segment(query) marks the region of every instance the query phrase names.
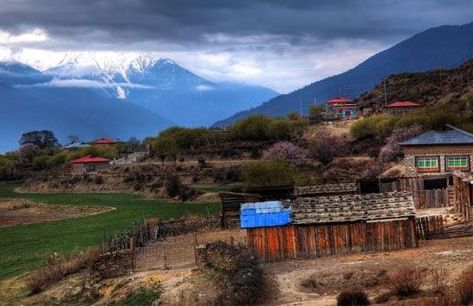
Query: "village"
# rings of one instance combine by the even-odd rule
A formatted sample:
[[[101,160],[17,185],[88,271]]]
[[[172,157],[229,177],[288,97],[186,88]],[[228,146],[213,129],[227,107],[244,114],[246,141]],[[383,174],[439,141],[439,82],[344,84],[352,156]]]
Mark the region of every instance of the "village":
[[[394,101],[377,107],[362,105],[346,97],[336,97],[319,106],[313,106],[307,116],[294,113],[285,118],[250,117],[225,130],[173,128],[143,142],[102,138],[86,143],[75,140],[61,148],[47,151],[29,144],[30,167],[24,165],[6,174],[22,177],[22,183],[1,183],[0,218],[4,229],[15,229],[18,224],[51,226],[72,220],[68,234],[93,227],[97,247],[89,247],[67,254],[59,254],[54,246],[46,259],[32,253],[36,268],[24,276],[10,280],[0,291],[0,299],[10,303],[18,290],[29,293],[21,299],[24,305],[109,305],[129,305],[157,302],[167,305],[452,305],[468,305],[473,295],[473,271],[467,264],[473,257],[473,173],[473,135],[443,119],[433,125],[419,118],[409,127],[394,127],[394,122],[416,118],[425,112],[426,106],[410,101]],[[392,130],[382,142],[359,133],[369,133],[368,123],[383,119]],[[55,235],[65,231],[59,226],[51,236],[51,244],[57,244]],[[100,223],[79,223],[86,215]],[[103,231],[109,224],[117,223],[114,231]],[[45,159],[44,166],[39,167],[38,158]],[[379,156],[369,153],[375,146]],[[26,255],[16,254],[18,261]]]

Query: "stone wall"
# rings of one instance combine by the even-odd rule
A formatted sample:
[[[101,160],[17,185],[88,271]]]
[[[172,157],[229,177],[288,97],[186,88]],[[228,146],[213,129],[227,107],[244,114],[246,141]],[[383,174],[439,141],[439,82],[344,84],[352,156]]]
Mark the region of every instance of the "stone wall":
[[[118,251],[106,253],[97,258],[91,266],[90,269],[90,274],[92,282],[97,282],[103,279],[119,277],[127,274],[132,271],[133,259],[132,252],[128,250],[121,250],[123,251]]]

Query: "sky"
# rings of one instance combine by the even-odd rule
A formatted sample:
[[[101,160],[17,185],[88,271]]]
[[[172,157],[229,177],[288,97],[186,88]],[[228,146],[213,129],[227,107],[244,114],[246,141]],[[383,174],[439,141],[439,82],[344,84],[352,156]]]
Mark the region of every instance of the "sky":
[[[462,24],[473,22],[473,5],[471,0],[334,0],[327,1],[311,0],[97,0],[0,0],[0,59],[17,59],[32,65],[39,69],[46,69],[58,63],[68,54],[87,52],[109,60],[144,53],[157,57],[169,58],[196,73],[213,81],[236,81],[267,86],[282,93],[286,93],[318,80],[347,70],[370,56],[423,30],[445,24]]]

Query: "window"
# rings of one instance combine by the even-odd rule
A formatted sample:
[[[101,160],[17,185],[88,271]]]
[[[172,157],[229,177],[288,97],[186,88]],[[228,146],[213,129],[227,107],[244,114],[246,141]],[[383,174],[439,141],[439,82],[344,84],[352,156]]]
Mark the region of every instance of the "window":
[[[468,169],[469,167],[469,163],[468,156],[449,156],[445,159],[447,159],[446,163],[448,169]]]
[[[420,157],[422,158],[417,158],[416,166],[421,169],[425,169],[438,168],[438,157]]]

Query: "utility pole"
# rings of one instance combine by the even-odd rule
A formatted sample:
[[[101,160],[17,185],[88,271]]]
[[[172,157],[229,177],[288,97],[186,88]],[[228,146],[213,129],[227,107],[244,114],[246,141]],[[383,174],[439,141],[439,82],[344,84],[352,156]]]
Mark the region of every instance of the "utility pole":
[[[300,117],[302,120],[302,114],[303,116],[302,111],[302,101],[300,100],[299,102],[300,106],[299,104],[300,108]]]

